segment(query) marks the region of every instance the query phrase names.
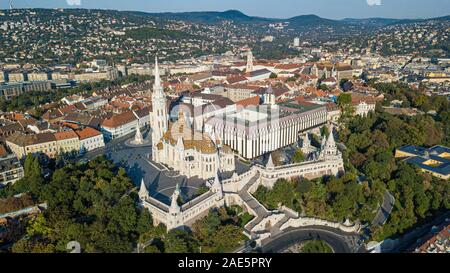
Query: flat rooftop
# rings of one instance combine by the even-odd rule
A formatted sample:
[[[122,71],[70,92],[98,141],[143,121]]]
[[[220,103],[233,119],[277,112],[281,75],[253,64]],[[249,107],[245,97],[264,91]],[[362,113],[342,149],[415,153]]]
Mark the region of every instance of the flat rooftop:
[[[427,149],[423,147],[411,145],[407,145],[399,148],[397,150],[411,155],[405,161],[405,162],[416,165],[423,169],[446,176],[450,175],[450,148],[443,146],[438,145]]]
[[[326,106],[305,102],[293,101],[289,101],[274,105],[251,105],[231,113],[220,114],[211,118],[206,122],[209,124],[223,124],[228,127],[229,126],[234,127],[239,130],[244,130],[248,133],[258,130],[263,127],[271,127],[281,122],[285,122],[291,120],[296,120],[305,115],[310,115],[317,111],[326,111]]]
[[[320,108],[322,108],[324,105],[317,104],[313,103],[300,101],[292,100],[288,101],[277,104],[281,107],[279,108],[287,109],[290,111],[294,112],[296,114],[306,112]]]

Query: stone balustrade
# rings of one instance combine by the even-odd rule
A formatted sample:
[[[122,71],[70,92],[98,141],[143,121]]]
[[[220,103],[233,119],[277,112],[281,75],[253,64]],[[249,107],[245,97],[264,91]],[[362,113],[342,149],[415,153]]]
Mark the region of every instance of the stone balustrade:
[[[261,220],[258,224],[253,227],[252,232],[258,232],[263,231],[267,229],[267,227],[272,227],[282,219],[286,216],[284,215],[286,214],[278,212],[274,212],[267,217]]]
[[[280,230],[284,230],[288,228],[295,228],[309,226],[320,226],[329,227],[341,230],[347,233],[349,233],[358,232],[360,228],[360,225],[356,223],[351,225],[345,225],[342,223],[332,222],[320,219],[305,217],[300,217],[298,218],[292,218],[290,219],[285,223],[281,226]]]

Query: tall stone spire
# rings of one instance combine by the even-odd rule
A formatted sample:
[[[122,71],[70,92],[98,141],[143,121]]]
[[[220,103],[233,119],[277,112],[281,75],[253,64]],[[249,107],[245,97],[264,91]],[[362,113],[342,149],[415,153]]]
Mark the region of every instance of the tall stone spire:
[[[161,139],[168,130],[168,124],[169,118],[168,111],[167,102],[161,82],[157,57],[155,57],[155,68],[154,72],[155,80],[153,88],[152,99],[152,111],[150,121],[150,126],[152,130],[151,136],[153,145],[152,146],[152,160],[158,163],[160,159],[159,150],[157,146]]]
[[[156,55],[155,59],[154,76],[155,80],[153,88],[154,93],[159,96],[164,96],[163,89],[161,85],[161,82],[159,69],[158,60],[157,56]]]
[[[144,179],[142,178],[140,187],[138,195],[141,200],[145,200],[145,198],[149,196],[148,190],[147,189],[145,185]]]

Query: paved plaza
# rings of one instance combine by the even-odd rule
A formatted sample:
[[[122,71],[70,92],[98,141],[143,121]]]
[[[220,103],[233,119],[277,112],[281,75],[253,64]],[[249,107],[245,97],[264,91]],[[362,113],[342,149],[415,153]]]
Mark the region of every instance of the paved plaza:
[[[206,184],[206,181],[195,177],[188,179],[184,176],[179,175],[178,172],[173,171],[162,165],[151,161],[151,135],[147,129],[142,132],[144,139],[149,139],[149,143],[141,146],[130,145],[129,140],[134,138],[134,134],[129,135],[121,138],[113,140],[107,143],[105,148],[85,155],[84,158],[88,160],[94,157],[104,154],[107,158],[126,170],[128,175],[136,186],[139,187],[143,177],[151,196],[167,204],[170,204],[170,197],[175,189],[176,185],[180,185],[182,199],[185,201],[192,199],[197,193],[197,191],[201,186]],[[236,172],[239,174],[248,170],[251,166],[236,160]],[[230,178],[233,173],[224,173],[222,179]]]

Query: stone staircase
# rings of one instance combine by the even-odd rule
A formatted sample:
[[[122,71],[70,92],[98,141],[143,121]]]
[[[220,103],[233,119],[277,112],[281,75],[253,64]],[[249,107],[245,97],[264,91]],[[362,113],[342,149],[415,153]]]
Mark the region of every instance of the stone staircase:
[[[271,236],[275,235],[281,232],[280,227],[285,223],[294,216],[286,212],[281,212],[284,213],[284,217],[269,229],[271,230],[261,230],[256,232],[251,231],[266,218],[272,215],[280,213],[280,211],[269,211],[253,196],[249,193],[249,189],[256,183],[259,178],[259,172],[251,179],[239,193],[239,195],[244,202],[256,213],[256,218],[251,221],[244,227],[247,233],[251,235],[252,237],[267,233],[271,233]]]
[[[282,226],[291,218],[293,217],[286,215],[282,218],[282,219],[273,226],[270,231],[271,232],[271,236],[273,236],[277,235],[282,232],[281,229]]]
[[[251,221],[244,227],[249,234],[252,234],[251,230],[265,218],[270,215],[270,212],[253,197],[249,192],[250,187],[251,187],[256,183],[260,176],[259,172],[255,176],[250,179],[249,183],[246,184],[238,193],[244,203],[246,203],[248,207],[250,207],[257,214],[256,218]]]

